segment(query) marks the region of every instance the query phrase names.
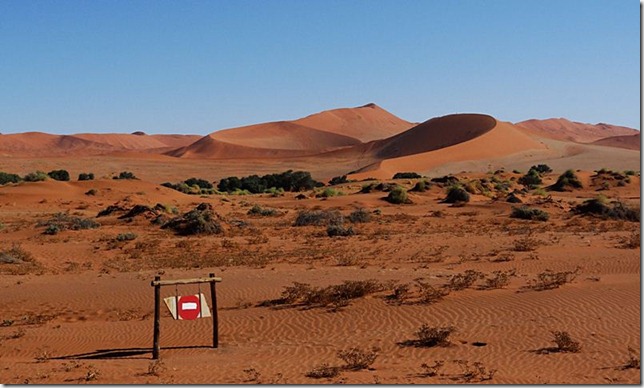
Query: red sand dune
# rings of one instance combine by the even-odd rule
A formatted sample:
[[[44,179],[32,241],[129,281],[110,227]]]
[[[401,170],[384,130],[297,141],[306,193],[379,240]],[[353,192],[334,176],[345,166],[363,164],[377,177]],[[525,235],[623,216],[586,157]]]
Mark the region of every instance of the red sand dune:
[[[366,177],[389,178],[395,173],[401,171],[427,171],[436,166],[452,162],[471,160],[492,159],[525,151],[546,148],[543,144],[531,138],[513,125],[505,122],[499,122],[490,116],[479,114],[455,114],[429,120],[400,135],[374,143],[371,152],[383,159],[361,169],[359,173],[352,175],[353,179],[361,179]]]
[[[605,146],[622,148],[634,150],[641,150],[641,136],[639,133],[635,135],[616,136],[604,138],[593,142],[590,144]]]
[[[373,103],[370,103],[360,107],[329,110],[314,114],[301,119],[295,120],[294,123],[321,130],[352,137],[364,142],[383,139],[400,133],[412,127],[414,124],[404,120],[392,114]]]
[[[544,137],[558,140],[571,141],[583,143],[589,143],[606,137],[634,135],[640,132],[631,128],[601,123],[595,124],[590,124],[570,121],[564,118],[552,118],[543,120],[533,119],[514,124],[525,129],[530,133]]]

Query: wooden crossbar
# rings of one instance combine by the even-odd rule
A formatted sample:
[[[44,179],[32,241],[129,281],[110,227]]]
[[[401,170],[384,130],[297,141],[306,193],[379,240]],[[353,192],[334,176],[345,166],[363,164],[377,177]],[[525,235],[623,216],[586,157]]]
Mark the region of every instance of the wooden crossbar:
[[[151,281],[151,286],[158,286],[175,285],[186,284],[205,283],[218,282],[222,282],[223,279],[220,277],[204,277],[200,278],[187,279],[169,280],[155,280]]]

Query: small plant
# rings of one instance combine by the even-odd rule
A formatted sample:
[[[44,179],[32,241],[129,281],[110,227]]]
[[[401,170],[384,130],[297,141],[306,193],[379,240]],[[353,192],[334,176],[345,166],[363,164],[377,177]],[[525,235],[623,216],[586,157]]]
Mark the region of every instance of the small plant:
[[[223,229],[218,219],[219,217],[213,210],[211,205],[207,203],[201,203],[194,209],[178,217],[176,217],[168,221],[161,226],[162,229],[169,228],[174,230],[177,234],[182,235],[209,234],[219,234],[223,233]]]
[[[338,224],[332,224],[327,227],[327,235],[330,237],[342,237],[351,236],[355,234],[355,231],[354,231],[352,226],[346,227],[342,225]]]
[[[392,179],[414,179],[421,178],[422,176],[414,172],[399,172],[395,174]]]
[[[607,204],[607,200],[603,196],[599,196],[596,198],[587,200],[581,204],[576,206],[572,210],[573,213],[583,215],[593,215],[605,219],[610,219],[625,220],[635,222],[640,222],[640,213],[639,209],[632,209],[620,201],[614,201],[611,205]]]
[[[446,197],[442,202],[449,203],[465,203],[470,201],[470,195],[462,186],[458,185],[453,185],[448,188]]]
[[[262,207],[258,205],[254,205],[247,213],[249,215],[270,216],[275,216],[278,212],[274,209],[266,208],[262,208]]]
[[[432,377],[437,376],[440,372],[444,365],[444,361],[440,360],[439,361],[435,361],[433,365],[430,365],[426,363],[421,364],[421,366],[420,366],[423,370],[422,374],[421,372],[421,377]]]
[[[21,181],[22,181],[22,179],[19,175],[10,173],[0,172],[0,185],[4,185],[8,183],[17,183]]]
[[[528,234],[514,241],[513,244],[512,250],[518,252],[525,252],[534,251],[539,246],[541,242],[530,235],[532,234]]]
[[[512,218],[516,218],[530,220],[543,221],[547,221],[549,218],[549,214],[542,210],[525,206],[519,207],[513,207],[512,212],[510,216]]]
[[[638,369],[638,371],[641,367],[640,355],[639,354],[636,350],[630,347],[627,348],[628,354],[628,359],[625,363],[620,369],[624,370],[627,369]]]
[[[448,339],[451,334],[455,331],[455,328],[451,326],[443,327],[431,327],[424,323],[414,334],[418,338],[415,340],[407,341],[402,344],[411,345],[418,347],[429,347],[440,346],[442,347],[449,346],[450,342]]]
[[[556,345],[555,351],[560,352],[569,352],[576,353],[580,351],[581,347],[580,343],[572,339],[569,333],[565,331],[551,331],[554,338],[553,341]]]
[[[356,210],[351,213],[350,214],[348,218],[353,223],[366,223],[370,221],[371,219],[371,213],[362,208]]]
[[[32,172],[24,176],[23,180],[27,182],[34,182],[43,181],[47,180],[48,176],[45,172],[41,171],[35,171],[37,172]]]
[[[559,191],[565,191],[569,190],[582,188],[583,186],[581,182],[573,170],[569,169],[559,176],[557,180],[553,185],[549,187],[550,190]]]
[[[136,234],[131,232],[126,232],[128,233],[121,233],[117,235],[116,240],[120,242],[133,240],[137,238],[137,236]]]
[[[113,179],[120,180],[131,180],[138,179],[132,172],[126,171],[121,171],[118,176],[114,176]]]
[[[446,289],[438,289],[430,285],[419,280],[415,282],[419,295],[418,304],[432,304],[437,302],[443,299],[450,291]]]
[[[419,180],[410,191],[415,192],[425,192],[430,189],[431,185],[431,183],[425,180]]]
[[[393,204],[406,204],[411,203],[411,202],[408,197],[407,191],[403,188],[401,187],[397,187],[391,190],[386,198],[387,201]]]
[[[342,192],[334,189],[332,188],[326,188],[320,193],[316,194],[316,198],[327,198],[342,195]]]
[[[473,270],[467,270],[463,273],[459,273],[451,276],[448,283],[444,287],[451,290],[456,291],[463,290],[472,286],[478,279],[482,279],[485,275],[483,273]]]
[[[315,225],[317,226],[333,224],[342,224],[344,220],[343,217],[339,211],[314,211],[304,210],[299,212],[296,218],[294,225],[297,226],[302,226]]]
[[[396,304],[400,305],[404,303],[410,298],[410,291],[409,284],[399,284],[394,286],[392,294],[386,296],[387,303]]]
[[[165,364],[161,359],[157,359],[150,362],[148,366],[148,370],[147,374],[159,377],[163,372],[167,370],[167,368]]]
[[[541,291],[554,289],[558,288],[563,285],[571,282],[575,279],[579,272],[579,267],[574,271],[570,271],[554,272],[550,270],[547,270],[537,275],[537,279],[530,282],[528,288],[537,291]]]
[[[523,185],[529,189],[533,189],[542,184],[541,174],[535,169],[531,168],[526,175],[519,178],[517,182]]]
[[[341,175],[343,176],[338,176],[334,177],[330,180],[328,184],[332,186],[335,185],[347,183],[349,183],[349,180],[348,180],[346,175]]]
[[[58,224],[57,224],[51,223],[53,224],[49,224],[45,230],[44,229],[43,234],[50,235],[54,235],[58,234],[61,230],[61,226]]]
[[[485,289],[500,289],[506,287],[510,282],[510,278],[516,275],[515,271],[494,271],[491,277],[486,277],[484,280],[485,284],[480,288]]]
[[[54,170],[47,173],[48,176],[53,179],[59,181],[68,181],[70,180],[70,176],[68,172],[69,171],[64,170],[60,169],[62,170]]]
[[[99,191],[95,189],[91,189],[86,192],[85,191],[85,195],[91,196],[95,196],[98,192]]]
[[[341,368],[336,366],[330,366],[327,362],[320,365],[307,372],[304,376],[317,379],[324,378],[333,378],[338,376],[341,372]]]
[[[378,355],[380,348],[374,347],[370,350],[364,350],[357,347],[353,347],[347,350],[338,351],[337,356],[346,363],[345,369],[355,371],[369,368],[375,361]]]
[[[640,232],[638,229],[637,231],[633,231],[629,237],[623,239],[620,247],[626,249],[635,249],[640,248],[641,242],[641,237]]]
[[[87,371],[84,378],[85,381],[92,381],[97,380],[101,373],[99,370],[92,365],[88,365]]]
[[[95,179],[94,173],[89,172],[91,173],[80,173],[78,179],[78,181],[83,181],[94,180],[94,177]]]
[[[488,370],[483,363],[479,362],[475,362],[470,365],[468,361],[464,360],[455,360],[453,361],[460,366],[462,370],[462,373],[459,377],[467,382],[475,381],[480,382],[489,380],[493,379],[496,370],[492,369]]]
[[[553,171],[548,165],[544,164],[538,164],[540,165],[535,165],[530,168],[531,170],[535,170],[536,171],[540,174],[545,174],[549,173]]]

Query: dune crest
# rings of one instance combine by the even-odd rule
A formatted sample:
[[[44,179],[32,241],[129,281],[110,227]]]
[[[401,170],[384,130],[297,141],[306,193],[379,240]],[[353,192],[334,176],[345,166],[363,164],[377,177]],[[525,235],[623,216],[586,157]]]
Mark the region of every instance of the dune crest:
[[[583,143],[590,143],[607,137],[635,135],[640,132],[632,128],[601,123],[595,124],[590,124],[571,121],[564,118],[552,118],[543,120],[533,119],[516,123],[514,124],[537,136],[566,141],[571,141]]]

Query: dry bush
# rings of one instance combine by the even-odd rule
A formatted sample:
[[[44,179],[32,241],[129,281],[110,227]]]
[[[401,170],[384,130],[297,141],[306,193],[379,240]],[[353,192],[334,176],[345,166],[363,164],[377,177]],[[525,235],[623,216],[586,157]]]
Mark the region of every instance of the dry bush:
[[[338,376],[341,372],[341,368],[336,366],[331,366],[327,363],[324,363],[315,367],[304,375],[307,377],[319,379],[320,378],[333,378]]]
[[[398,305],[403,304],[410,298],[410,286],[407,282],[406,284],[399,284],[394,286],[392,294],[385,296],[387,303],[396,304]]]
[[[201,203],[194,209],[178,217],[176,217],[168,221],[161,226],[162,229],[170,228],[180,235],[211,234],[219,234],[223,232],[223,229],[220,222],[219,223],[220,216],[213,211],[212,205],[205,203]]]
[[[519,238],[513,242],[512,251],[523,252],[534,251],[542,242],[532,237],[530,233],[527,235]]]
[[[623,370],[630,369],[638,369],[638,371],[641,367],[640,354],[634,349],[630,347],[627,348],[628,354],[628,359],[623,366],[619,368]]]
[[[580,351],[581,347],[580,343],[572,339],[568,332],[564,331],[551,331],[554,338],[552,342],[556,343],[556,348],[552,349],[552,351],[561,352],[569,352],[576,353]]]
[[[370,221],[371,221],[371,213],[366,210],[362,208],[361,208],[352,212],[349,216],[349,220],[353,223],[366,223]]]
[[[326,231],[328,236],[331,237],[345,237],[355,235],[355,231],[354,231],[352,226],[346,227],[340,224],[332,224],[327,226],[327,230]]]
[[[43,271],[42,265],[34,259],[33,255],[22,248],[20,244],[13,244],[10,249],[0,250],[0,273],[15,275],[23,275],[34,272],[39,273]]]
[[[449,336],[456,330],[455,327],[450,326],[444,327],[431,327],[426,324],[424,324],[413,334],[418,338],[413,340],[407,340],[400,343],[403,346],[426,347],[430,347],[439,346],[444,347],[450,345]]]
[[[430,285],[419,280],[417,280],[415,284],[417,288],[419,295],[418,304],[430,304],[435,303],[443,299],[447,295],[449,294],[449,290],[445,289],[438,289]]]
[[[337,356],[346,363],[345,364],[344,369],[353,371],[365,369],[369,368],[375,361],[379,353],[380,349],[373,346],[371,350],[363,350],[357,347],[353,347],[347,350],[338,351]]]
[[[481,289],[500,289],[506,287],[510,282],[511,277],[516,276],[516,270],[511,270],[509,271],[494,271],[491,276],[484,279],[484,285],[479,288]]]
[[[529,281],[527,288],[537,291],[549,290],[558,288],[564,284],[572,282],[580,272],[580,268],[579,267],[572,271],[566,271],[556,272],[549,270],[547,270],[537,275],[537,279]]]
[[[294,226],[307,226],[311,225],[316,226],[339,224],[341,225],[344,221],[342,214],[338,210],[331,211],[305,210],[301,210],[298,214],[294,223]]]
[[[632,232],[630,236],[622,239],[621,244],[619,247],[625,249],[635,249],[640,248],[641,244],[641,237],[640,232],[641,231],[637,230]]]
[[[473,270],[467,270],[463,273],[459,273],[451,276],[448,283],[444,287],[450,290],[455,291],[463,290],[470,287],[478,280],[484,278],[484,274],[480,272]]]
[[[424,370],[423,371],[420,375],[420,377],[432,377],[437,376],[444,365],[444,361],[440,360],[439,361],[435,361],[433,365],[430,365],[426,363],[422,363],[420,367]]]
[[[474,362],[471,364],[465,360],[453,360],[462,370],[462,374],[456,377],[457,379],[461,379],[466,382],[470,382],[474,381],[479,382],[485,381],[493,379],[496,370],[492,369],[488,370],[481,362]]]

